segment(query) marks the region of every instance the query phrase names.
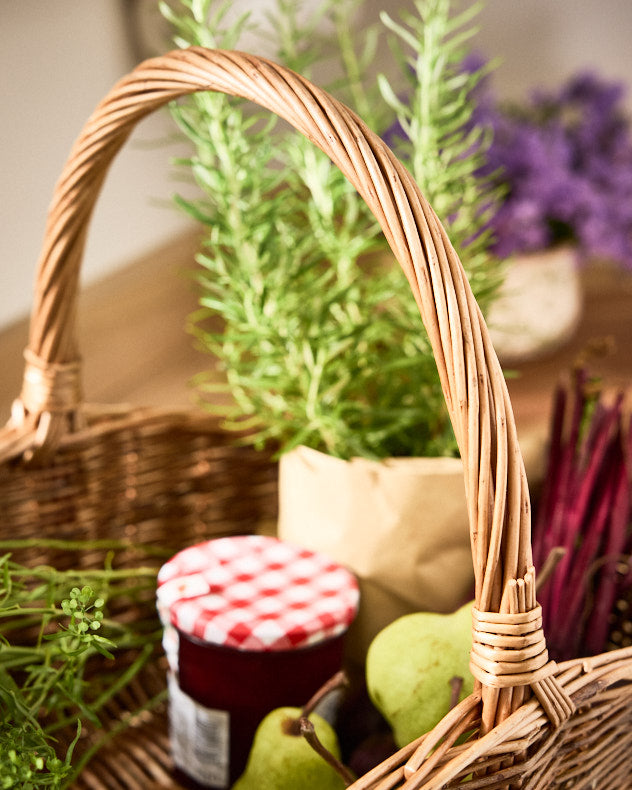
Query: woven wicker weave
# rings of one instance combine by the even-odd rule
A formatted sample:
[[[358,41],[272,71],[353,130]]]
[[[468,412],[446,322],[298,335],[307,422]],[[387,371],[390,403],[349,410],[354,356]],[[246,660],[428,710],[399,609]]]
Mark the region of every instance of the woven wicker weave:
[[[79,359],[73,324],[81,258],[91,212],[110,163],[138,120],[171,99],[199,90],[214,90],[245,97],[277,113],[324,150],[353,184],[375,214],[413,290],[434,351],[449,412],[464,462],[476,585],[472,661],[478,689],[434,729],[359,780],[352,788],[563,788],[572,787],[629,788],[632,759],[632,650],[628,649],[557,666],[547,658],[531,560],[529,496],[511,408],[503,376],[479,310],[444,229],[407,171],[352,112],[300,77],[272,63],[246,54],[190,49],[147,61],[118,83],[93,114],[72,151],[52,200],[38,276],[23,388],[10,423],[0,435],[0,500],[2,536],[130,537],[175,548],[207,535],[249,530],[274,513],[275,469],[267,457],[233,447],[211,419],[203,415],[92,407],[82,403]],[[80,780],[83,787],[141,788],[170,785],[170,763],[162,713],[138,724],[90,765]],[[142,679],[150,687],[163,683],[159,665]],[[453,745],[464,731],[476,730],[467,744]],[[138,698],[150,692],[139,687]]]

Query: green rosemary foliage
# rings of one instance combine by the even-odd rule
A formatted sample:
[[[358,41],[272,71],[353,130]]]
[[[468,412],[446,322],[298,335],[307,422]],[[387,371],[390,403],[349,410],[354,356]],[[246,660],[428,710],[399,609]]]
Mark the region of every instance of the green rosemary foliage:
[[[400,99],[384,74],[378,77],[381,95],[394,112],[403,135],[394,135],[392,144],[396,153],[409,167],[421,190],[445,226],[451,242],[463,263],[478,302],[485,312],[499,285],[502,273],[498,262],[488,252],[491,232],[487,228],[493,209],[502,196],[501,190],[488,178],[481,177],[478,172],[485,161],[486,152],[491,142],[490,130],[472,123],[476,88],[489,71],[495,67],[495,62],[470,70],[464,67],[470,41],[478,30],[471,23],[483,6],[482,2],[473,3],[457,14],[452,13],[453,0],[415,0],[415,13],[402,13],[402,24],[396,23],[385,11],[381,15],[382,23],[396,35],[391,43],[406,80],[406,100]]]
[[[28,568],[14,561],[10,552],[0,555],[0,788],[64,788],[69,786],[92,754],[110,735],[106,733],[83,755],[76,757],[76,745],[84,725],[101,726],[99,715],[106,705],[145,665],[162,633],[156,618],[127,625],[109,617],[108,610],[117,600],[130,603],[140,596],[155,595],[156,570],[151,568],[117,570],[111,567],[112,554],[108,555],[104,568],[61,571],[47,566]],[[112,660],[124,650],[131,650],[131,660],[119,666]],[[105,659],[98,673],[89,670],[97,655]],[[25,546],[24,540],[0,543],[0,548]],[[68,743],[67,732],[75,733]],[[68,550],[78,548],[68,543]]]
[[[301,443],[343,458],[454,454],[456,448],[430,346],[408,284],[398,267],[383,255],[388,247],[369,209],[330,160],[303,137],[274,124],[267,114],[228,97],[197,94],[172,107],[173,116],[196,149],[191,159],[178,161],[192,175],[203,193],[199,200],[177,199],[179,205],[206,228],[200,257],[200,310],[191,317],[191,329],[203,349],[216,356],[226,376],[225,384],[204,373],[195,382],[208,407],[224,415],[230,427],[250,428],[255,444],[274,440],[284,452]],[[280,0],[269,20],[277,47],[277,60],[307,76],[326,56],[327,48],[318,44],[316,23],[325,15],[336,37],[337,77],[330,90],[363,112],[366,121],[384,129],[393,119],[392,109],[379,99],[378,85],[366,86],[362,79],[375,55],[376,30],[367,30],[358,49],[350,35],[359,0],[322,0],[308,20],[298,18],[298,0]],[[214,13],[211,2],[181,0],[179,11],[164,9],[178,34],[177,43],[234,47],[248,24],[247,16],[223,28],[225,3]],[[462,145],[451,167],[463,174],[468,154]],[[218,393],[229,393],[230,401],[218,406]],[[481,275],[479,291],[490,285]]]

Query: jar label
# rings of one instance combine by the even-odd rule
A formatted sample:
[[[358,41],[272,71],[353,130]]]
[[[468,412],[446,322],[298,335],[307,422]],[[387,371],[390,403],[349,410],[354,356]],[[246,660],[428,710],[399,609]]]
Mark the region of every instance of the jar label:
[[[229,788],[229,737],[230,717],[228,712],[204,707],[198,703],[182,691],[174,674],[170,672],[168,680],[169,686],[169,709],[170,735],[172,755],[176,766],[202,785],[214,788]]]

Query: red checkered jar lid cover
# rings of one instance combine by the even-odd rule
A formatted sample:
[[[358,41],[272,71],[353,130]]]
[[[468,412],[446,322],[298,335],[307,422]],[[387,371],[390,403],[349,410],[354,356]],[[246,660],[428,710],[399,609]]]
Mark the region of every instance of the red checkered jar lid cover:
[[[278,651],[310,646],[344,633],[356,615],[359,598],[358,582],[349,571],[325,556],[271,537],[259,536],[235,536],[210,540],[182,550],[160,569],[158,577],[158,606],[179,631],[208,643],[251,651]]]

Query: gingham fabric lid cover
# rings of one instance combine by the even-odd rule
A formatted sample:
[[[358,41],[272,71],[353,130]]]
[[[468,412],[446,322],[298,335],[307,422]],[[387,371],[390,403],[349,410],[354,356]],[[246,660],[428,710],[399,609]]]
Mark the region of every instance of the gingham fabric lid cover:
[[[358,606],[359,592],[356,580],[349,571],[323,555],[271,537],[259,536],[235,536],[210,540],[185,549],[177,554],[160,569],[158,577],[158,605],[178,630],[208,643],[252,651],[274,651],[305,647],[342,634],[354,619]]]

